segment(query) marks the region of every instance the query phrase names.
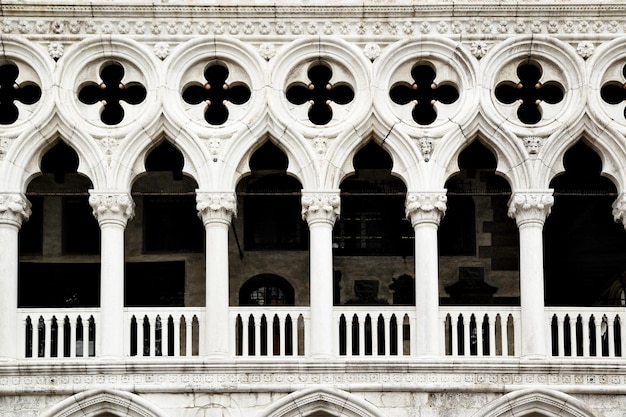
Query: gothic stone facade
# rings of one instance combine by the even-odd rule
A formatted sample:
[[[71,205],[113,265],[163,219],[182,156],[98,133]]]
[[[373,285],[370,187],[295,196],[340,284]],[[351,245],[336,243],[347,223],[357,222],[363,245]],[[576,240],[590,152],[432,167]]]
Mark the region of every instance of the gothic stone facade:
[[[343,1],[81,1],[4,0],[0,8],[0,414],[9,417],[322,417],[497,417],[502,416],[617,417],[626,409],[624,268],[626,264],[626,235],[621,224],[626,216],[626,3],[612,2]]]

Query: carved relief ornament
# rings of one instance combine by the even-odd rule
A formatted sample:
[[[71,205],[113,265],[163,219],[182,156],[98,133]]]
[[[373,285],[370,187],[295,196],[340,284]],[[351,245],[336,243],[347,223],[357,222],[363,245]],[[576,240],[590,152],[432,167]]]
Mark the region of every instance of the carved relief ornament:
[[[441,191],[419,192],[411,192],[407,193],[405,208],[406,217],[409,219],[414,227],[418,224],[423,223],[434,223],[438,226],[441,219],[444,215],[447,208],[447,201],[446,190]]]
[[[8,223],[20,227],[22,223],[28,220],[31,214],[31,205],[27,198],[22,193],[5,193],[0,195],[0,223]]]
[[[333,224],[340,214],[340,197],[338,192],[303,192],[301,200],[302,208],[302,216],[303,220],[307,221],[309,225],[316,222],[325,222]]]
[[[118,222],[125,226],[128,221],[134,217],[134,212],[135,204],[131,196],[126,193],[106,193],[90,192],[89,203],[93,210],[93,214],[99,223],[108,222]]]
[[[614,217],[615,222],[621,222],[626,230],[626,194],[622,193],[618,197],[612,206],[612,213]]]
[[[554,203],[553,190],[534,190],[532,191],[526,191],[514,192],[509,201],[509,205],[508,214],[510,218],[514,218],[519,226],[525,223],[544,223],[546,218],[549,214]]]
[[[223,193],[208,193],[198,192],[196,198],[196,207],[199,216],[203,221],[205,225],[211,222],[225,222],[229,224],[233,217],[236,217],[237,212],[236,207],[236,199],[234,193],[227,192]]]

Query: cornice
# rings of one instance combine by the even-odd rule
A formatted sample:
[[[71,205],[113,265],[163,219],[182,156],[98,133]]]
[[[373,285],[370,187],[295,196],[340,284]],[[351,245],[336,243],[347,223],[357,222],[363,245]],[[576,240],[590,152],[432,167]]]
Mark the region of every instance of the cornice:
[[[592,2],[544,3],[534,2],[528,3],[499,2],[495,8],[492,2],[421,2],[417,4],[343,4],[339,5],[317,4],[258,4],[218,5],[211,1],[178,3],[137,1],[117,2],[47,2],[6,0],[0,4],[0,29],[3,34],[50,35],[55,38],[99,34],[118,34],[136,36],[172,36],[225,35],[241,37],[282,37],[310,35],[356,36],[369,39],[399,38],[426,35],[462,36],[466,39],[505,39],[513,35],[530,34],[544,34],[565,38],[575,36],[575,39],[612,38],[626,32],[626,23],[622,18],[626,13],[626,2],[608,3]],[[135,26],[139,21],[141,28]]]

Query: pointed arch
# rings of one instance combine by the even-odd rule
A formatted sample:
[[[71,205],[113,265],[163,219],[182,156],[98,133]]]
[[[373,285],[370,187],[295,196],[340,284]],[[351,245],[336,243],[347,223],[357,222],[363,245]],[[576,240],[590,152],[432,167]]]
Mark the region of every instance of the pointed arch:
[[[325,386],[320,386],[295,392],[290,394],[278,401],[259,413],[256,417],[307,417],[319,412],[325,412],[332,416],[353,417],[386,417],[380,410],[365,400],[355,395],[345,391]]]
[[[538,389],[532,389],[516,391],[510,393],[490,403],[477,412],[473,417],[522,417],[536,413],[548,417],[595,417],[593,413],[589,410],[583,402],[567,394],[547,389],[540,388]]]
[[[96,389],[78,393],[68,398],[57,404],[40,415],[40,417],[96,417],[103,413],[108,413],[117,417],[169,417],[166,413],[144,399],[135,394],[129,392],[109,389]]]
[[[242,131],[228,141],[233,145],[224,153],[224,163],[232,169],[220,173],[219,184],[228,189],[235,189],[237,183],[245,176],[251,172],[249,161],[253,153],[269,140],[287,155],[288,160],[287,173],[295,177],[301,182],[303,189],[318,189],[322,186],[319,182],[318,170],[314,162],[316,158],[313,154],[312,147],[308,147],[305,139],[293,129],[287,128],[280,132],[273,128],[278,127],[274,122],[269,124],[256,132]]]
[[[25,190],[31,180],[41,172],[40,165],[41,159],[48,149],[54,146],[59,140],[63,141],[77,153],[79,160],[77,172],[89,178],[96,189],[105,185],[107,173],[105,164],[103,163],[104,155],[93,139],[76,127],[70,127],[57,120],[53,120],[42,129],[29,130],[17,138],[7,154],[6,159],[11,161],[11,164],[5,164],[0,176],[0,188],[17,189]]]
[[[525,163],[529,158],[521,140],[511,133],[494,126],[480,114],[470,124],[461,129],[457,129],[442,138],[439,146],[435,147],[432,158],[445,166],[445,176],[442,180],[441,188],[444,182],[459,171],[458,157],[465,147],[475,140],[479,140],[495,154],[497,162],[496,173],[507,180],[513,190],[533,188],[532,173]]]
[[[568,150],[581,140],[599,155],[602,164],[601,175],[610,179],[622,193],[626,188],[626,174],[623,162],[626,158],[626,146],[622,135],[609,126],[600,126],[586,114],[578,120],[576,124],[568,126],[546,140],[542,150],[542,159],[545,165],[552,168],[546,181],[546,185],[556,176],[564,172],[563,158]]]
[[[344,179],[355,172],[353,161],[356,154],[372,140],[390,155],[393,163],[391,173],[402,180],[408,189],[425,186],[421,180],[420,170],[416,169],[417,161],[424,160],[411,138],[398,129],[385,130],[385,126],[379,122],[376,116],[372,115],[369,122],[362,125],[360,129],[347,131],[336,138],[336,142],[330,150],[327,158],[334,170],[328,172],[329,176],[325,185],[331,189],[337,189]]]

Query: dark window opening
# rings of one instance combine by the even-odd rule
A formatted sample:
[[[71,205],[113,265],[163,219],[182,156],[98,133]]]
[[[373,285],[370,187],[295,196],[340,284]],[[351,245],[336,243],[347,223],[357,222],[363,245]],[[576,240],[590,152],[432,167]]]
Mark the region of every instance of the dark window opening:
[[[544,231],[546,305],[586,306],[602,303],[603,294],[626,270],[626,237],[622,224],[613,222],[612,205],[617,195],[616,187],[610,180],[601,176],[602,163],[600,157],[589,147],[581,141],[565,152],[564,160],[565,172],[554,178],[550,185],[554,190],[555,200],[551,213],[546,220]]]
[[[18,307],[22,308],[85,307],[98,307],[100,302],[99,296],[100,282],[100,263],[40,263],[20,262],[19,267],[18,296]]]
[[[62,219],[63,234],[62,241],[63,253],[72,254],[92,254],[96,255],[100,253],[100,229],[97,221],[93,215],[91,206],[89,204],[87,196],[65,196],[62,201],[62,210],[63,214]]]
[[[271,142],[267,142],[254,153],[250,159],[251,175],[243,179],[238,186],[238,195],[242,198],[244,229],[244,250],[306,250],[308,246],[308,227],[301,215],[301,192],[302,186],[298,180],[285,174],[288,162],[286,155]]]
[[[408,256],[413,255],[414,233],[410,223],[405,219],[405,210],[406,188],[403,182],[391,175],[392,160],[385,150],[371,141],[354,156],[355,174],[344,180],[341,185],[341,214],[334,227],[333,246],[337,255],[397,255]]]
[[[28,221],[24,222],[21,227],[19,234],[19,253],[23,255],[41,255],[43,250],[43,197],[33,196],[27,196],[27,197],[31,204],[31,214]]]
[[[261,274],[247,280],[241,287],[239,293],[239,303],[243,306],[249,305],[256,306],[277,305],[290,306],[294,306],[294,288],[287,280],[277,275],[271,274]]]
[[[126,263],[125,282],[125,306],[130,307],[154,307],[159,306],[184,307],[185,279],[185,261],[172,261],[170,262],[136,262]]]

